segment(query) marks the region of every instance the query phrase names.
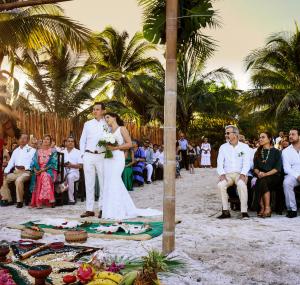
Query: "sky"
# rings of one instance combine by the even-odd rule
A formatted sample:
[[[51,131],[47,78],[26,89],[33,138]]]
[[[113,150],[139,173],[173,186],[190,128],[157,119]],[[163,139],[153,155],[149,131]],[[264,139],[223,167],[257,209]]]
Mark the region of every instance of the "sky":
[[[205,33],[211,36],[217,41],[218,49],[214,55],[207,63],[207,71],[221,67],[225,67],[231,70],[234,74],[239,88],[244,89],[250,88],[249,75],[245,71],[243,60],[248,55],[250,51],[263,46],[270,35],[276,32],[285,31],[294,31],[295,27],[295,21],[300,22],[300,0],[215,0],[214,7],[217,10],[222,22],[222,27],[215,30],[206,30]],[[78,21],[94,31],[101,31],[105,26],[110,25],[121,31],[126,30],[131,36],[137,31],[142,31],[142,10],[137,4],[137,0],[75,0],[61,4],[65,11],[66,15]]]

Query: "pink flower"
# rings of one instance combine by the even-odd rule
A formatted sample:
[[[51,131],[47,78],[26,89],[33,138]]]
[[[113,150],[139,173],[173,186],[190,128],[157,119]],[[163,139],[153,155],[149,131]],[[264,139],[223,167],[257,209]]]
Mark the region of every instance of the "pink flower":
[[[82,281],[83,283],[87,283],[87,282],[92,280],[95,273],[94,269],[91,265],[87,264],[82,264],[79,268],[77,272],[77,275],[81,282]]]

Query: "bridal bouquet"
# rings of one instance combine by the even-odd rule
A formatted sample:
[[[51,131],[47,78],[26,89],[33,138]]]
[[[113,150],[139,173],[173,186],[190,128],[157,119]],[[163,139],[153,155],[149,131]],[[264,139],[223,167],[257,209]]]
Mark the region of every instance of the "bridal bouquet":
[[[105,153],[105,158],[112,158],[113,156],[113,154],[111,150],[107,149],[107,146],[117,146],[117,143],[115,138],[112,133],[105,133],[105,134],[101,140],[100,139],[97,145],[100,147],[104,147],[106,148]]]

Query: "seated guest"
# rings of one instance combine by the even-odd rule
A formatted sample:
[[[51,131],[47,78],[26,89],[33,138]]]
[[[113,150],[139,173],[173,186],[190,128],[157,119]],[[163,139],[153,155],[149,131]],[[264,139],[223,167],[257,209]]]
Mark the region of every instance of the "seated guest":
[[[7,166],[4,171],[4,178],[3,185],[0,191],[2,198],[2,206],[6,206],[13,201],[12,199],[8,185],[11,182],[15,182],[16,188],[17,208],[23,208],[24,185],[24,181],[25,182],[30,180],[30,166],[34,155],[36,150],[28,145],[28,134],[22,134],[19,140],[19,146],[14,150],[10,159]],[[14,169],[13,173],[10,173],[12,169]]]
[[[264,218],[271,217],[270,195],[270,191],[274,191],[281,182],[281,175],[282,163],[280,151],[272,146],[272,138],[271,134],[267,132],[260,133],[259,141],[260,145],[255,154],[254,159],[254,173],[257,178],[254,189],[255,194],[257,198],[259,205],[259,211],[257,215]]]
[[[79,180],[80,176],[79,169],[82,168],[83,160],[82,162],[81,154],[79,150],[75,148],[75,140],[71,135],[66,141],[66,148],[61,152],[64,154],[65,168],[66,181],[68,186],[68,203],[69,205],[73,205],[75,204],[74,193],[74,185],[75,181]]]
[[[291,145],[282,151],[283,167],[286,174],[283,185],[284,191],[287,210],[287,218],[293,218],[297,216],[297,204],[294,191],[295,187],[300,185],[300,154],[299,156],[300,150],[300,133],[299,129],[291,129],[289,133],[289,140]]]
[[[242,218],[249,218],[247,211],[247,202],[248,198],[247,187],[247,174],[250,168],[249,151],[249,146],[239,141],[239,132],[238,127],[231,125],[225,127],[225,137],[227,142],[220,147],[218,156],[217,161],[217,171],[219,175],[219,179],[218,188],[221,194],[222,202],[222,214],[217,218],[221,219],[230,218],[231,216],[229,210],[228,197],[227,188],[235,184],[237,186],[238,194],[240,199],[241,207]]]
[[[152,183],[153,165],[152,167],[153,159],[153,150],[150,146],[150,144],[149,140],[145,140],[144,144],[143,149],[144,150],[146,159],[145,160],[145,167],[147,171],[147,184],[151,184]]]
[[[132,191],[133,189],[133,171],[132,166],[134,162],[134,153],[132,149],[130,149],[125,151],[125,167],[122,174],[122,178],[125,186],[128,191]]]
[[[32,193],[31,207],[36,207],[41,209],[43,205],[50,206],[54,207],[55,203],[54,190],[54,182],[56,181],[58,164],[57,157],[57,152],[51,147],[51,143],[52,139],[50,135],[44,135],[43,140],[42,147],[35,153],[32,164],[31,164],[33,175],[32,174],[30,189]]]
[[[133,177],[134,183],[138,185],[139,186],[143,186],[144,184],[143,169],[144,171],[146,157],[143,148],[139,147],[137,141],[132,141],[133,149],[134,153],[133,170]]]
[[[283,150],[289,146],[289,139],[287,138],[288,139],[284,138],[280,143],[280,149]]]
[[[155,157],[155,163],[153,164],[155,168],[156,175],[156,179],[159,180],[163,179],[163,174],[164,156],[164,145],[161,145],[157,151],[156,150]]]

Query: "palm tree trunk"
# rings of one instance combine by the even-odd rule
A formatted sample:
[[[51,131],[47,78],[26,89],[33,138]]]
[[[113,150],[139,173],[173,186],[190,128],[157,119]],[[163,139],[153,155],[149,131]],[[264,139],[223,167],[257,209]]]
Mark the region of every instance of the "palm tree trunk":
[[[52,4],[60,2],[73,1],[71,0],[29,0],[27,1],[20,1],[9,3],[0,4],[0,11],[11,10],[18,8],[32,6],[47,4]]]
[[[165,156],[164,179],[164,195],[163,202],[164,212],[163,249],[163,253],[167,254],[171,252],[175,249],[175,175],[176,159],[175,155],[176,129],[176,114],[177,92],[177,63],[176,58],[177,36],[177,26],[178,4],[178,0],[167,0],[166,5],[166,83],[164,109],[164,136]]]

